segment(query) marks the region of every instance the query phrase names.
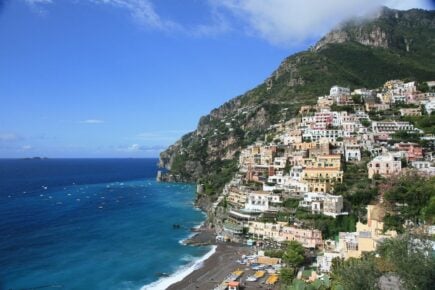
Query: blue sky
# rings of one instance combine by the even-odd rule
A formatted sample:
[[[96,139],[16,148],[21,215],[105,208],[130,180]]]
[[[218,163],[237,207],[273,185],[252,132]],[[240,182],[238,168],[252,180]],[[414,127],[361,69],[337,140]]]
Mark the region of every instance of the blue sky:
[[[374,0],[368,5],[366,0],[325,0],[320,3],[314,0],[298,1],[286,0],[95,0],[0,0],[0,157],[46,156],[51,157],[155,157],[164,148],[195,128],[200,117],[229,99],[240,94],[262,82],[286,56],[306,48],[332,27],[346,18],[372,12],[379,5],[385,4],[391,7],[405,9],[413,7],[430,8],[430,1],[391,1]]]

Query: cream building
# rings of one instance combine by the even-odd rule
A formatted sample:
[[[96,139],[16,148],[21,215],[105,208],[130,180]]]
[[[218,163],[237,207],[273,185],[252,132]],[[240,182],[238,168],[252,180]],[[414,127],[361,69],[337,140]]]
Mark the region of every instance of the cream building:
[[[384,177],[389,177],[400,173],[401,169],[401,160],[389,153],[378,156],[371,161],[367,164],[368,170],[368,178],[371,179],[376,173]]]

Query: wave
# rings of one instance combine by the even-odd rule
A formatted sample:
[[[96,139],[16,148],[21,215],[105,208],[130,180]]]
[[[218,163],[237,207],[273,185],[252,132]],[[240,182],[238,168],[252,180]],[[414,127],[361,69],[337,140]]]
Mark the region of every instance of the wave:
[[[192,262],[187,265],[183,266],[179,269],[173,274],[168,277],[161,278],[158,280],[148,285],[143,286],[140,290],[151,290],[149,289],[158,290],[162,290],[166,289],[173,284],[181,281],[190,274],[203,266],[203,262],[213,255],[216,251],[217,246],[214,245],[209,252],[208,252],[203,256],[197,260]]]

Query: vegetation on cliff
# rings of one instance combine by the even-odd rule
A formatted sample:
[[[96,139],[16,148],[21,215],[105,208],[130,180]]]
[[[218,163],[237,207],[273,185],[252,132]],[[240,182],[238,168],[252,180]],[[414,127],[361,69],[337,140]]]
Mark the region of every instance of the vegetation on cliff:
[[[432,53],[435,49],[435,12],[415,9],[407,11],[398,11],[384,8],[378,16],[370,20],[346,23],[332,33],[339,33],[339,39],[327,36],[319,42],[316,48],[295,54],[285,59],[276,71],[262,84],[250,91],[229,101],[206,116],[202,117],[196,130],[184,136],[176,143],[160,154],[161,166],[169,169],[175,180],[201,182],[205,184],[207,194],[213,195],[220,192],[223,186],[235,172],[237,155],[241,148],[263,137],[269,125],[292,118],[300,106],[314,103],[316,96],[326,94],[331,86],[338,84],[352,88],[365,87],[378,87],[388,80],[393,79],[426,80],[435,78],[435,58]]]

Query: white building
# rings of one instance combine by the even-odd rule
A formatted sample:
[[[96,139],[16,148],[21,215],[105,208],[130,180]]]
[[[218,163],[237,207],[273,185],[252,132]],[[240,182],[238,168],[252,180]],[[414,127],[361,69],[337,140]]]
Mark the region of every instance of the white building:
[[[341,87],[337,86],[333,86],[330,90],[330,96],[334,97],[345,96],[349,96],[351,93],[349,88]]]
[[[423,173],[427,174],[431,176],[435,176],[435,168],[433,165],[432,167],[432,162],[428,161],[412,161],[411,164],[412,167]]]
[[[274,194],[266,192],[250,192],[247,197],[247,201],[245,205],[245,210],[249,212],[257,212],[274,211],[277,209],[272,206],[274,205],[281,204],[282,202],[282,197],[279,195]]]
[[[328,273],[331,271],[332,263],[333,259],[335,258],[339,258],[341,259],[345,257],[340,253],[336,252],[324,252],[323,255],[319,256],[317,256],[317,264],[319,272]]]
[[[345,145],[345,158],[346,162],[353,161],[360,161],[361,159],[361,154],[360,145],[356,145],[348,144],[350,145]]]
[[[399,131],[403,131],[410,132],[421,131],[418,129],[414,128],[414,127],[411,123],[407,122],[398,122],[394,121],[390,122],[386,121],[373,121],[372,124],[372,131],[375,133],[393,133]]]
[[[336,218],[339,215],[347,215],[347,212],[343,212],[343,197],[329,194],[322,192],[308,192],[304,194],[303,200],[299,201],[299,207],[310,209],[313,214],[322,214]]]
[[[326,138],[329,142],[334,142],[339,138],[349,137],[350,136],[350,132],[346,132],[342,130],[333,129],[329,130],[318,130],[308,129],[304,131],[303,135],[303,139],[308,139],[312,141],[317,141],[322,138]]]
[[[430,114],[435,111],[435,98],[432,98],[430,101],[426,102],[424,106],[425,106],[425,111],[426,109],[427,114]]]

